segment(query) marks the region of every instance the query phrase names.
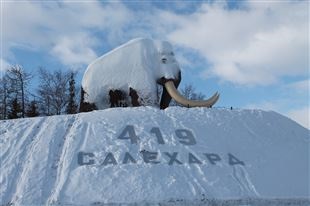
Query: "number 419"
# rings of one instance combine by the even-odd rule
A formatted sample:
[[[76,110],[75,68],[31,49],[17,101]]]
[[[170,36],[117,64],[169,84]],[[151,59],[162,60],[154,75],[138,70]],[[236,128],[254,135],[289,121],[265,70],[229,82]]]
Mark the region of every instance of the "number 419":
[[[180,143],[186,145],[192,145],[196,144],[196,141],[193,134],[190,130],[184,129],[176,129],[175,132],[176,137],[178,138]],[[137,136],[133,125],[127,125],[120,135],[119,134],[118,139],[129,140],[131,141],[131,144],[137,144],[139,140],[139,137]],[[154,134],[157,139],[158,144],[165,144],[165,142],[162,134],[159,127],[153,127],[150,131],[151,134]]]

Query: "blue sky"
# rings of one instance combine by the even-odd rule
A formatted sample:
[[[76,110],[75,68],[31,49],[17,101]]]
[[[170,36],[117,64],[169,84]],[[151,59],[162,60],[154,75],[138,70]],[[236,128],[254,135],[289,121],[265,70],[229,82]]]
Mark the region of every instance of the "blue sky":
[[[1,74],[11,64],[20,64],[28,71],[35,73],[38,67],[42,66],[48,69],[71,69],[79,72],[80,79],[89,63],[106,52],[135,37],[148,37],[156,39],[168,40],[174,47],[175,53],[183,71],[183,79],[181,85],[192,83],[197,90],[209,96],[217,90],[222,94],[217,106],[231,106],[241,108],[257,108],[276,111],[291,118],[309,128],[309,5],[308,1],[218,1],[214,0],[204,1],[17,1],[11,1],[1,0]]]

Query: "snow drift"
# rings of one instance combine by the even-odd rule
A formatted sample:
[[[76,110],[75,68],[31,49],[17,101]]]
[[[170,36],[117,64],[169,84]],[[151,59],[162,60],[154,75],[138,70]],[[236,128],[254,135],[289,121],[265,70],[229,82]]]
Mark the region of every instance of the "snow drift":
[[[0,196],[1,204],[33,205],[54,204],[88,205],[106,203],[156,203],[192,205],[196,202],[214,205],[211,200],[226,201],[231,205],[247,204],[249,200],[262,200],[270,198],[289,199],[292,205],[307,205],[309,196],[309,131],[291,120],[274,112],[268,112],[257,110],[236,110],[196,108],[192,109],[173,107],[163,110],[149,107],[109,109],[74,115],[45,117],[0,121],[0,155],[1,159]],[[264,201],[261,205],[267,205]]]

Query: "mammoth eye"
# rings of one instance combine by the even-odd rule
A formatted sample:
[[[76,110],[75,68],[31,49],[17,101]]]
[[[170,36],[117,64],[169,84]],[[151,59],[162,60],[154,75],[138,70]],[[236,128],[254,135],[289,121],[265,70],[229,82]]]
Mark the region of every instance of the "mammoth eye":
[[[165,64],[167,60],[166,58],[162,58],[162,63],[164,63]]]

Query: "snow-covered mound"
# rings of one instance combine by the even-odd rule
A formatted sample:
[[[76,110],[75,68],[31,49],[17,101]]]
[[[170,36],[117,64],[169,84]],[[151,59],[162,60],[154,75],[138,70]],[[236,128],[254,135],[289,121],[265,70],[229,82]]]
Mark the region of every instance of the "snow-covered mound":
[[[309,131],[291,120],[274,112],[268,112],[257,110],[237,110],[170,107],[165,110],[149,107],[119,108],[72,115],[34,118],[5,121],[0,121],[0,155],[1,159],[0,198],[2,204],[32,205],[53,204],[93,205],[104,203],[158,203],[191,205],[203,201],[207,202],[216,199],[220,201],[230,201],[231,205],[247,204],[248,199],[260,200],[267,198],[293,199],[291,205],[309,205],[308,199],[297,199],[309,197]]]

